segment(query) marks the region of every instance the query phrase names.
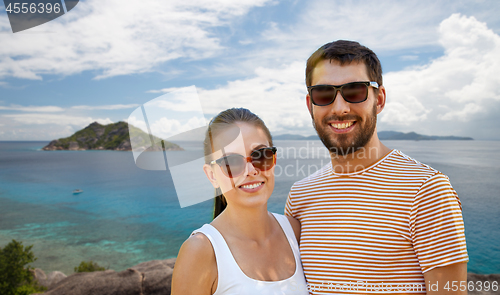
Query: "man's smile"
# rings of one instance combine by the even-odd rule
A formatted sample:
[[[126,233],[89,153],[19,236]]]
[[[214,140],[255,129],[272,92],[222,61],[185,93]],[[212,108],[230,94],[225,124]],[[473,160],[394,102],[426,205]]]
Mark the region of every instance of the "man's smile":
[[[330,126],[335,133],[345,133],[349,132],[353,129],[357,122],[358,121],[340,121],[336,122],[333,122],[329,123]]]

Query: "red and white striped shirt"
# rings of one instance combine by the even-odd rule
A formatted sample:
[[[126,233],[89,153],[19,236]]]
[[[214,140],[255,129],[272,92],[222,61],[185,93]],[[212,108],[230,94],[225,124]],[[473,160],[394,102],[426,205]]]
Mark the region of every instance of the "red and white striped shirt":
[[[301,223],[300,249],[303,268],[312,294],[405,293],[425,293],[424,273],[437,267],[468,261],[460,201],[448,178],[436,170],[411,158],[396,149],[377,162],[364,170],[346,174],[340,174],[333,172],[331,163],[308,177],[295,183],[291,189],[285,208],[285,214],[297,218]]]

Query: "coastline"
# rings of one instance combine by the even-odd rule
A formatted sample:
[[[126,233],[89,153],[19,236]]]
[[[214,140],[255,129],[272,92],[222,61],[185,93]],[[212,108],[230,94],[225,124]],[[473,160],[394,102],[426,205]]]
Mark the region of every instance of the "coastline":
[[[70,241],[52,240],[22,238],[13,236],[6,236],[0,232],[0,247],[5,246],[14,239],[23,243],[24,246],[33,245],[32,251],[37,259],[35,262],[28,264],[33,268],[37,268],[43,270],[46,274],[56,271],[61,272],[68,276],[74,274],[74,267],[76,267],[83,261],[93,261],[106,268],[112,269],[118,272],[128,269],[131,265],[135,265],[144,262],[139,255],[131,253],[117,251],[103,248],[97,245],[76,245]],[[169,259],[174,257],[158,257],[157,259]]]
[[[94,291],[99,289],[101,294],[115,294],[118,288],[121,294],[138,294],[149,295],[170,294],[171,290],[171,283],[173,271],[175,267],[176,258],[148,261],[130,267],[123,271],[119,272],[112,270],[99,271],[95,272],[77,273],[67,276],[63,273],[59,272],[46,273],[40,269],[35,269],[33,272],[35,278],[39,284],[48,288],[47,295],[64,294],[71,293],[76,291],[80,294],[87,295],[85,294],[100,295]],[[500,274],[480,275],[482,274],[467,273],[467,284],[468,294],[475,295],[497,294],[500,278]],[[447,287],[439,286],[440,290]]]

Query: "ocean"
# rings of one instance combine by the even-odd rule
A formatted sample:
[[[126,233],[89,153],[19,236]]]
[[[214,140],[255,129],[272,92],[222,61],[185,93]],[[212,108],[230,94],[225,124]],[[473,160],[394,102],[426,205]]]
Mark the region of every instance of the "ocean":
[[[15,239],[26,245],[34,245],[32,250],[38,259],[30,265],[48,272],[57,270],[69,275],[80,262],[91,260],[111,269],[119,271],[145,261],[175,257],[181,244],[193,230],[211,221],[213,199],[181,209],[169,171],[147,171],[136,167],[131,152],[105,151],[40,151],[49,142],[0,142],[0,248]],[[500,141],[383,141],[388,147],[399,149],[404,153],[448,175],[461,200],[469,255],[468,271],[483,274],[500,273],[500,157]],[[315,171],[328,162],[326,152],[320,141],[276,141],[275,145],[279,148],[275,190],[269,201],[268,209],[273,212],[282,213],[291,184]],[[84,193],[73,195],[73,189],[82,189]]]

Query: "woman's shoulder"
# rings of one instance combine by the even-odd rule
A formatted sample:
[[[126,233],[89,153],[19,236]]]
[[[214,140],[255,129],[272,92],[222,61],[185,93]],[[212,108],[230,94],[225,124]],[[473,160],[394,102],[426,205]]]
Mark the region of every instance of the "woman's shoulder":
[[[215,254],[210,239],[201,231],[195,231],[182,245],[180,251],[185,250],[182,252],[187,252],[191,255],[207,257],[213,257],[215,260]]]
[[[172,294],[191,294],[186,290],[187,286],[195,286],[201,290],[212,290],[217,278],[217,267],[215,254],[210,241],[206,235],[200,232],[197,232],[190,236],[182,245],[179,252],[174,269],[174,272],[172,280],[172,288],[177,292],[172,292]]]
[[[210,270],[212,265],[216,267],[216,258],[214,250],[212,244],[210,240],[203,232],[196,230],[182,245],[179,251],[178,256],[176,262],[176,267],[180,264],[184,266],[182,268],[190,269],[193,268],[203,269],[205,267]]]

